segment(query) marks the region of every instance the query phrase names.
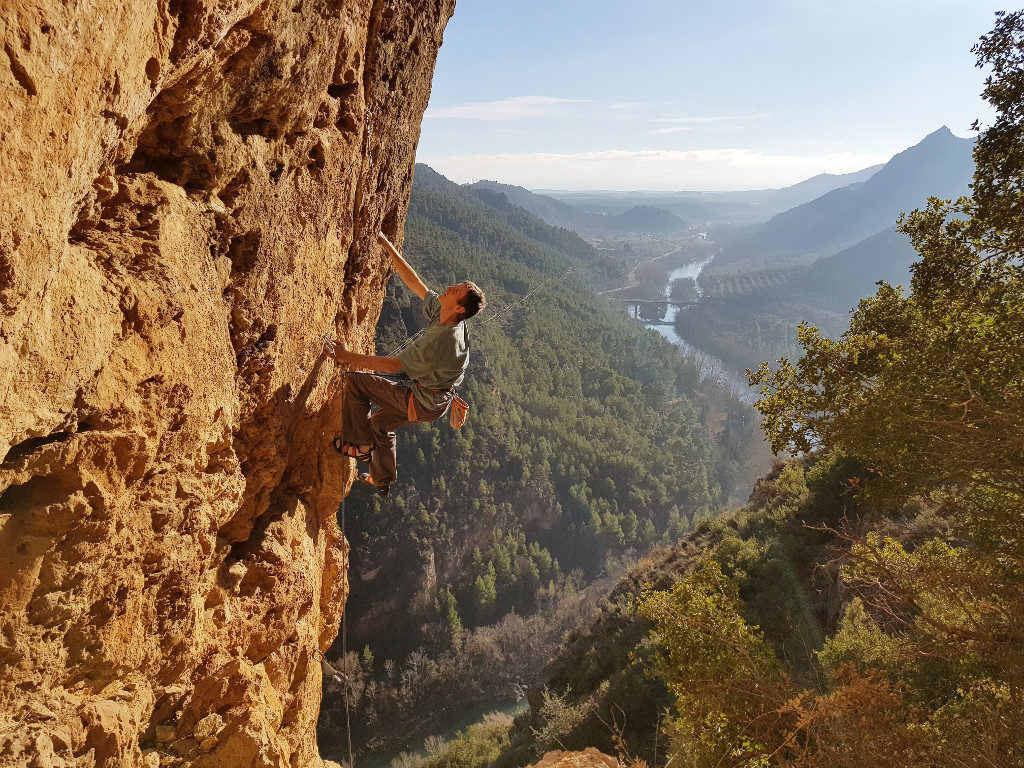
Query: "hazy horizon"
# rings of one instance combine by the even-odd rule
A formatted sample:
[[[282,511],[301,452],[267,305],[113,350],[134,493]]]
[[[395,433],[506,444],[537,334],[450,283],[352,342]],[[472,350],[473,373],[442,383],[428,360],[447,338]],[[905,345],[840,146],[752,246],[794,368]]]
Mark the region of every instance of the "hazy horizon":
[[[663,189],[589,188],[572,189],[566,188],[526,188],[530,192],[549,195],[556,194],[598,194],[645,195],[688,194],[701,195],[720,194],[724,195],[774,191],[793,186],[820,176],[841,176],[853,174],[871,167],[885,165],[883,162],[849,172],[839,173],[830,173],[824,172],[800,179],[796,182],[776,187],[769,187],[737,189],[718,189],[708,190],[667,188]],[[481,182],[489,182],[501,184],[510,184],[510,182],[494,179],[481,178],[458,183],[474,184]]]

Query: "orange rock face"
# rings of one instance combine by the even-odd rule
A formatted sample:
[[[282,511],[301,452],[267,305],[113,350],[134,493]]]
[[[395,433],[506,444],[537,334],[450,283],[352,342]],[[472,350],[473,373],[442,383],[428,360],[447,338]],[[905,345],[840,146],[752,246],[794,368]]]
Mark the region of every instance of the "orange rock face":
[[[544,754],[541,760],[530,768],[620,768],[619,762],[613,757],[601,752],[592,746],[580,751],[552,751]]]
[[[327,333],[369,353],[389,263],[374,242],[379,229],[399,240],[411,185],[414,153],[437,50],[455,0],[156,0],[150,3],[14,1],[0,9],[0,739],[0,763],[38,766],[320,766],[315,733],[322,676],[310,653],[334,640],[347,592],[347,545],[336,523],[336,508],[352,478],[329,443],[340,427],[341,376],[317,355]]]

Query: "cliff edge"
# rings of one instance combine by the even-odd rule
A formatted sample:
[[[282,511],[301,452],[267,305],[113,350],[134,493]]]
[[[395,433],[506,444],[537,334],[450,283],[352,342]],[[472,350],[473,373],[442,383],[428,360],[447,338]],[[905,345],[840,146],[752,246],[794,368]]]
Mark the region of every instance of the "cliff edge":
[[[41,766],[320,766],[315,733],[322,673],[310,653],[334,640],[347,593],[347,545],[336,523],[336,509],[352,478],[329,443],[340,427],[341,378],[331,363],[316,362],[324,335],[337,335],[352,349],[369,352],[388,270],[374,237],[382,229],[400,243],[419,131],[438,47],[455,0],[158,0],[127,5],[109,0],[67,3],[7,3],[0,15],[0,626],[0,764]]]

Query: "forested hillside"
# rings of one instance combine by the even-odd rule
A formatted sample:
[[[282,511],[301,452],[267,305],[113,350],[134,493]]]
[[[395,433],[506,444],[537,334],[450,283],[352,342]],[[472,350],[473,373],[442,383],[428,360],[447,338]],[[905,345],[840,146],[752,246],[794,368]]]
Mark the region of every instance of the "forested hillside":
[[[677,233],[683,231],[687,228],[687,223],[673,214],[661,208],[645,205],[638,205],[620,213],[603,216],[599,218],[602,226],[613,231],[640,233]]]
[[[505,195],[509,202],[528,211],[547,223],[559,227],[563,227],[579,233],[594,228],[596,216],[581,209],[546,195],[536,194],[522,187],[500,183],[493,181],[483,180],[467,186],[470,190],[487,190]]]
[[[360,667],[366,685],[359,702],[357,742],[381,744],[439,712],[500,696],[510,682],[530,682],[565,631],[589,613],[585,588],[619,557],[677,539],[734,496],[748,493],[761,443],[752,411],[714,385],[703,382],[675,348],[594,294],[594,289],[621,277],[621,263],[599,257],[594,249],[569,231],[550,227],[494,191],[462,188],[419,165],[406,226],[405,254],[430,285],[440,287],[469,277],[486,289],[490,308],[469,326],[473,361],[461,394],[471,405],[469,423],[457,432],[443,423],[413,426],[399,434],[399,478],[387,498],[357,487],[346,501],[346,533],[352,543],[351,594],[347,609],[350,649],[368,647]],[[378,326],[378,352],[387,355],[422,324],[418,299],[392,283]],[[321,743],[326,755],[340,747],[338,699],[328,697],[321,720]],[[511,611],[530,620],[502,619]]]
[[[848,479],[864,470],[853,461],[836,456],[780,464],[755,487],[749,503],[734,513],[704,523],[677,545],[656,549],[629,573],[609,596],[591,627],[568,638],[549,670],[546,698],[541,711],[520,715],[511,731],[510,742],[496,762],[498,768],[517,768],[534,761],[547,749],[596,747],[615,753],[615,731],[609,724],[618,723],[628,751],[654,765],[664,765],[668,745],[658,726],[673,700],[668,687],[652,673],[655,649],[652,645],[651,622],[641,615],[641,599],[653,591],[664,590],[713,566],[744,600],[746,620],[760,626],[775,652],[790,663],[795,678],[811,682],[819,672],[815,653],[838,625],[843,595],[837,559],[845,543],[829,527],[869,511],[852,495]],[[906,537],[920,536],[911,514],[901,528]],[[699,651],[694,649],[694,662],[699,664]],[[939,524],[925,519],[925,527]]]
[[[725,295],[705,295],[698,304],[680,311],[675,320],[675,330],[686,341],[718,357],[738,373],[757,366],[760,362],[798,353],[797,326],[798,322],[808,322],[826,333],[840,334],[848,322],[848,314],[822,306],[805,293],[793,289],[798,276],[780,269],[780,273],[760,273],[713,282],[714,289]]]

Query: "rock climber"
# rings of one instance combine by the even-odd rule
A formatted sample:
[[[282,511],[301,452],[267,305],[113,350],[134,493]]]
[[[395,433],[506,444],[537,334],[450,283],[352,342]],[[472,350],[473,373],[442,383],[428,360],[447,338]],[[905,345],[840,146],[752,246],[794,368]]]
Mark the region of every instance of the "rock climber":
[[[422,312],[429,324],[423,333],[393,357],[360,354],[343,349],[336,340],[326,341],[323,354],[338,362],[387,374],[403,372],[409,378],[406,384],[372,373],[350,373],[343,413],[342,435],[334,446],[344,455],[369,464],[369,473],[359,477],[384,495],[397,476],[396,429],[418,421],[434,421],[445,413],[455,395],[455,388],[462,382],[469,360],[468,332],[464,321],[476,315],[486,304],[483,291],[472,282],[466,281],[447,288],[440,294],[429,289],[383,233],[379,233],[378,240],[390,256],[395,270],[407,287],[422,299]],[[371,405],[379,406],[371,416]]]

